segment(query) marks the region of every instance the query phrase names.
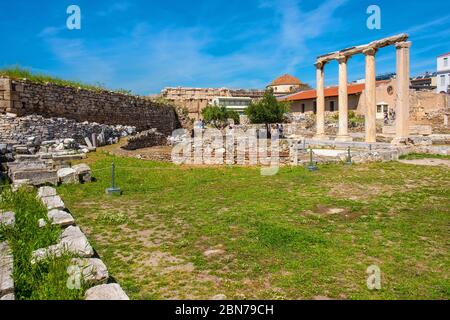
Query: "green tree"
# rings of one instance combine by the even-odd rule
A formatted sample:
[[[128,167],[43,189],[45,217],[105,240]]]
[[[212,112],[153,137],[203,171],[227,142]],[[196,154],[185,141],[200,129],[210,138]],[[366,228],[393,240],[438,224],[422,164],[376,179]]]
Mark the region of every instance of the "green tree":
[[[280,123],[284,122],[284,115],[290,111],[290,103],[278,101],[274,95],[272,90],[267,90],[264,94],[261,100],[256,101],[251,103],[248,107],[245,112],[249,119],[251,123],[256,124],[265,124],[269,137],[270,135],[269,125],[275,123]]]
[[[216,128],[221,129],[226,127],[228,123],[228,119],[233,119],[235,124],[239,124],[239,114],[235,111],[229,110],[224,106],[210,105],[202,110],[203,119],[207,125],[208,124],[212,125]]]

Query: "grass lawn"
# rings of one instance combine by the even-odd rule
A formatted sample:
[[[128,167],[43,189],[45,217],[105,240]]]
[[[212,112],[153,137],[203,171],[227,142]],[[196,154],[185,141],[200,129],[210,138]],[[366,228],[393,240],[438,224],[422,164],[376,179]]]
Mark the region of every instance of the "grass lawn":
[[[350,166],[338,165],[320,166],[320,171],[311,173],[303,168],[282,168],[276,177],[262,177],[258,168],[225,167],[193,168],[176,166],[172,164],[117,157],[100,151],[90,154],[86,161],[93,169],[96,182],[79,186],[63,186],[58,189],[66,204],[108,267],[111,274],[133,299],[208,299],[218,294],[225,294],[228,299],[309,299],[319,296],[340,299],[450,299],[449,269],[450,173],[446,167],[422,167],[393,162]],[[369,291],[366,285],[366,269],[371,265],[380,266],[382,274],[382,291]],[[104,194],[110,180],[110,163],[116,162],[118,186],[123,190],[123,196],[110,197]]]

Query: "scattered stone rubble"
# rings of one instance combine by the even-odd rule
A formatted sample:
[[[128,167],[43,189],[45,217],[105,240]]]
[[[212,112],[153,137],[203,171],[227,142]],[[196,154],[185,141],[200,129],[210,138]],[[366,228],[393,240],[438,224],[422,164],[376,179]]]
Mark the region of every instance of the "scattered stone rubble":
[[[39,186],[47,184],[54,185],[70,183],[83,183],[90,182],[92,178],[92,174],[90,168],[85,164],[70,166],[72,161],[83,159],[86,156],[76,153],[59,153],[55,154],[41,153],[33,155],[16,155],[15,161],[6,163],[7,171],[10,178],[13,184],[13,189],[16,189],[23,185],[27,185]]]
[[[28,115],[20,118],[16,114],[10,113],[0,114],[0,143],[8,143],[20,145],[25,145],[38,147],[43,141],[58,141],[57,147],[62,142],[68,138],[72,139],[81,145],[85,144],[85,137],[91,138],[93,133],[99,137],[99,145],[111,144],[116,142],[120,138],[132,134],[136,132],[136,128],[132,126],[114,125],[108,125],[91,122],[78,122],[74,120],[63,118],[46,118],[39,115]]]

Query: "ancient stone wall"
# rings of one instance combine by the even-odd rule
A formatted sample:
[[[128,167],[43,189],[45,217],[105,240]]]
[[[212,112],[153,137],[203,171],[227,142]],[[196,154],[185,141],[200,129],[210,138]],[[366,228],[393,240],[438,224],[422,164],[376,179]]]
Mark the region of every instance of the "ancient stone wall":
[[[163,133],[169,135],[180,125],[173,107],[157,103],[148,98],[122,94],[103,90],[96,91],[72,87],[68,87],[51,84],[40,84],[25,80],[12,80],[5,78],[0,78],[0,113],[14,113],[21,116],[36,114],[46,117],[62,117],[82,122],[86,121],[112,125],[124,125],[135,126],[139,131],[154,128]]]

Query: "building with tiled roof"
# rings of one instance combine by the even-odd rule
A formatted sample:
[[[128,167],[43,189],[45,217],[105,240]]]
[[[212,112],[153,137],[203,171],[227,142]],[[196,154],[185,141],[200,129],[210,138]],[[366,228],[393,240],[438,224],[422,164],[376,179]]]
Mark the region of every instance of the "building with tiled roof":
[[[385,80],[381,81],[377,81],[377,119],[383,119],[385,113],[392,112],[395,108],[395,81],[389,80]],[[280,97],[278,99],[282,101],[287,101],[291,102],[291,112],[296,113],[316,112],[316,99],[317,97],[316,90],[306,90]],[[365,84],[363,83],[352,83],[347,86],[348,94],[348,109],[355,111],[359,114],[364,114],[365,110],[364,96]],[[338,86],[324,88],[325,98],[325,110],[331,112],[337,112],[339,107],[338,102],[339,89]]]
[[[293,76],[288,74],[284,74],[271,82],[267,87],[268,89],[272,89],[275,96],[280,96],[304,90],[309,88],[309,86],[303,83],[297,78]]]

